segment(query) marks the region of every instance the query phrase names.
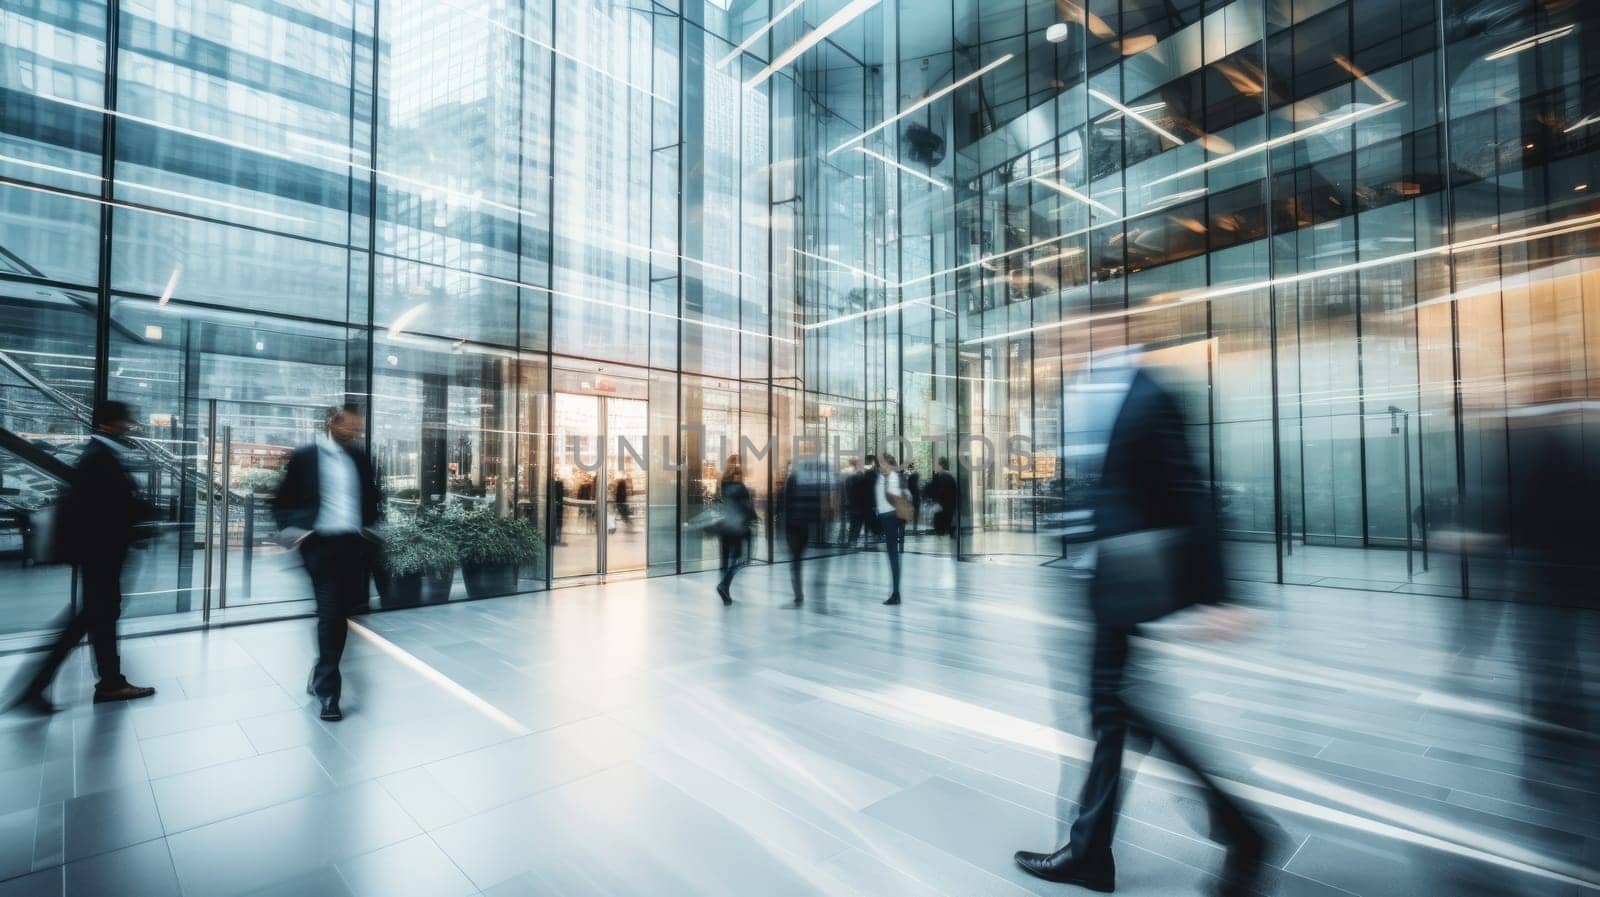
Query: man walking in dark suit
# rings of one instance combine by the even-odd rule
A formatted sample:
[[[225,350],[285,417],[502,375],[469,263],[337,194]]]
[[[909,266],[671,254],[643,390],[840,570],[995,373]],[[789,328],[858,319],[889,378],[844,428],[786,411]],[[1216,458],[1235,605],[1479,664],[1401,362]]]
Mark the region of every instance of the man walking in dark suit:
[[[312,444],[297,449],[291,456],[273,508],[283,536],[299,547],[313,586],[317,615],[317,656],[306,690],[320,702],[320,719],[331,721],[342,719],[340,661],[348,633],[348,615],[368,600],[368,576],[376,542],[370,530],[381,517],[381,494],[371,460],[359,443],[366,423],[358,407],[348,404],[330,409],[325,420],[326,432]]]
[[[1100,549],[1089,598],[1095,624],[1090,684],[1091,722],[1096,741],[1091,766],[1078,800],[1079,811],[1067,844],[1053,853],[1017,852],[1015,859],[1024,870],[1040,878],[1106,892],[1114,890],[1115,874],[1112,846],[1119,808],[1124,747],[1131,733],[1139,750],[1153,740],[1200,782],[1208,805],[1213,836],[1228,848],[1218,891],[1224,897],[1254,894],[1262,870],[1265,835],[1247,813],[1211,779],[1188,748],[1140,707],[1126,685],[1130,643],[1140,624],[1186,605],[1205,605],[1203,623],[1222,635],[1240,628],[1242,611],[1220,607],[1226,595],[1219,543],[1207,490],[1185,442],[1183,413],[1175,396],[1149,373],[1123,360],[1106,378],[1126,389],[1111,426],[1092,512]],[[1152,567],[1167,571],[1155,580],[1172,587],[1151,589]]]
[[[72,613],[49,653],[42,659],[15,704],[40,713],[55,710],[43,694],[69,653],[87,633],[91,642],[98,679],[94,692],[95,703],[150,697],[156,689],[132,685],[122,676],[116,631],[122,603],[121,578],[128,553],[154,515],[129,472],[127,455],[132,449],[123,440],[133,425],[131,409],[123,402],[105,401],[95,406],[91,419],[94,431],[75,468],[67,491],[57,509],[56,531],[60,557],[80,567],[82,586],[82,604]]]

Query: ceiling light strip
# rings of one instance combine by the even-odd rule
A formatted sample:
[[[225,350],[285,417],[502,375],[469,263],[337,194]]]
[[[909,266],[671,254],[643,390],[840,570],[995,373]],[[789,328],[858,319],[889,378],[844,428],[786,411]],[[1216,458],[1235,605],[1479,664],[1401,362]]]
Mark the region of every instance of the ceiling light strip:
[[[1177,144],[1181,145],[1185,143],[1183,139],[1158,125],[1136,110],[1125,105],[1096,88],[1088,88],[1088,94],[1137,122],[1153,132]]]
[[[1110,206],[1072,188],[1059,181],[1049,178],[1037,176],[1032,179],[1040,184],[1076,200],[1102,210],[1111,215],[1117,215],[1119,211]]]
[[[724,68],[734,59],[747,50],[759,39],[795,10],[803,6],[806,0],[794,0],[790,4],[774,16],[767,22],[721,59],[717,64],[718,69]]]
[[[1575,25],[1569,24],[1516,41],[1490,53],[1483,58],[1487,61],[1493,61],[1515,55],[1542,44],[1568,36],[1575,30]]]
[[[851,1],[777,57],[773,61],[744,84],[746,91],[756,87],[803,55],[808,50],[876,5],[880,0],[851,0]]]
[[[948,185],[937,179],[908,167],[888,157],[863,147],[857,146],[855,150],[865,155],[878,160],[907,174],[931,184],[943,190],[949,190]]]
[[[911,115],[935,101],[990,72],[1013,59],[1015,54],[1006,54],[964,77],[931,94],[926,96],[894,116],[853,137],[848,139],[829,152],[830,156],[862,141],[907,116]]]
[[[1187,169],[1166,175],[1149,182],[1147,186],[1154,186],[1189,175],[1198,173],[1292,142],[1304,139],[1404,105],[1404,101],[1394,100],[1356,110],[1263,142],[1223,155]]]
[[[1062,327],[1173,309],[1182,305],[1350,273],[1370,268],[1440,255],[1455,254],[1558,236],[1600,227],[1600,213],[1537,226],[1501,235],[1493,235],[1374,259],[1252,282],[1222,286],[1181,297],[1175,300],[1048,322],[1003,333],[963,340],[962,345],[974,345],[1008,339]]]

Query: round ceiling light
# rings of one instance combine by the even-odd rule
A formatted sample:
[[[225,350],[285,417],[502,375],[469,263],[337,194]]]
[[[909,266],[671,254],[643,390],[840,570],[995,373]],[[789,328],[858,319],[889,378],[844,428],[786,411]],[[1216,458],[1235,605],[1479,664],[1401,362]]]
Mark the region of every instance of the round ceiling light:
[[[1059,22],[1049,26],[1045,32],[1045,36],[1048,41],[1052,43],[1061,43],[1068,37],[1068,26],[1064,23]]]

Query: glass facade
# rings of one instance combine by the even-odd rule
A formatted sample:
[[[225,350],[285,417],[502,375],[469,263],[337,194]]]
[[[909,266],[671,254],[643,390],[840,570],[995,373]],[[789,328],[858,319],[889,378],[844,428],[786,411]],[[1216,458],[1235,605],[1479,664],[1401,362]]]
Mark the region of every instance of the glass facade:
[[[900,1],[878,5],[801,76],[814,101],[803,123],[804,251],[808,322],[807,390],[852,405],[833,418],[874,446],[904,435],[924,470],[934,454],[963,455],[961,554],[1073,558],[1087,472],[1073,450],[1078,423],[1093,416],[1093,390],[1080,388],[1103,349],[1134,344],[1184,386],[1193,445],[1209,466],[1237,577],[1447,595],[1505,593],[1501,552],[1477,557],[1462,534],[1493,534],[1515,562],[1549,559],[1537,468],[1556,456],[1570,501],[1593,504],[1599,472],[1593,453],[1597,230],[1600,225],[1600,6],[1591,3],[1359,0],[1087,0],[1047,4],[1023,0]]]
[[[594,3],[571,0],[0,0],[0,581],[16,599],[0,615],[0,635],[39,630],[71,593],[70,569],[27,565],[28,512],[49,504],[82,441],[95,398],[128,399],[141,415],[140,476],[164,524],[127,584],[131,626],[166,627],[307,611],[303,576],[273,539],[265,502],[287,450],[314,433],[319,408],[348,399],[369,408],[370,441],[397,522],[455,508],[526,520],[543,532],[542,553],[488,593],[541,589],[576,577],[682,573],[715,567],[714,549],[682,525],[709,501],[721,459],[749,443],[751,486],[765,519],[796,437],[825,443],[839,460],[884,448],[916,461],[925,481],[940,456],[959,461],[959,538],[914,537],[913,551],[1071,559],[1082,481],[1072,436],[1093,398],[1078,386],[1102,349],[1136,342],[1186,383],[1193,442],[1208,463],[1240,577],[1454,595],[1496,582],[1451,534],[1492,530],[1516,543],[1526,525],[1510,472],[1538,457],[1530,407],[1562,415],[1561,439],[1585,459],[1571,495],[1596,499],[1590,396],[1600,359],[1595,192],[1600,186],[1600,10],[1588,3],[1361,0],[1026,0]],[[463,573],[433,599],[485,594]],[[766,526],[755,557],[783,559]]]

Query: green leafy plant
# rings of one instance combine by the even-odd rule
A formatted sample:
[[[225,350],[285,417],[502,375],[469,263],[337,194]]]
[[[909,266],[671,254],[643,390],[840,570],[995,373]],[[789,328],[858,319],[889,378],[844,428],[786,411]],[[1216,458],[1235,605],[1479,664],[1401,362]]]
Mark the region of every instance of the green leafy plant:
[[[266,494],[275,493],[283,479],[284,473],[283,469],[257,468],[246,468],[235,480],[248,491],[258,494]]]
[[[381,528],[382,543],[381,564],[391,576],[425,575],[432,576],[444,576],[453,573],[457,562],[456,546],[446,525],[439,514],[424,513],[388,522]]]
[[[525,520],[517,517],[502,517],[491,508],[468,509],[458,506],[445,512],[441,519],[463,567],[505,566],[538,563],[543,557],[543,546],[540,531]]]

